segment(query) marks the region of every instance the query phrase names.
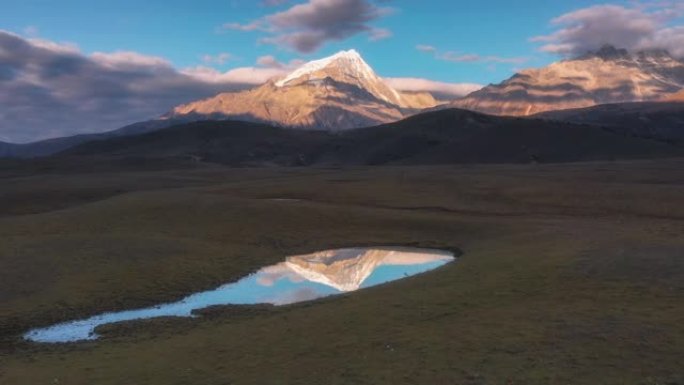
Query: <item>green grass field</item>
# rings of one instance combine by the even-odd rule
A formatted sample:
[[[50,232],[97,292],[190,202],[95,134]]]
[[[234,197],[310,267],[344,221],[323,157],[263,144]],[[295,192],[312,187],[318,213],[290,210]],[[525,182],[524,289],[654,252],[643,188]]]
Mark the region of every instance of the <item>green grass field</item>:
[[[684,384],[684,160],[513,166],[384,167],[345,169],[233,169],[216,167],[170,170],[57,174],[0,172],[0,384],[202,384]],[[462,250],[460,261],[426,274],[342,296],[278,308],[263,306],[214,309],[195,319],[161,319],[105,327],[101,340],[69,345],[45,345],[23,342],[20,337],[27,329],[103,312],[156,304],[231,281],[290,255],[341,246],[406,245]],[[272,198],[293,198],[299,201],[277,201]]]

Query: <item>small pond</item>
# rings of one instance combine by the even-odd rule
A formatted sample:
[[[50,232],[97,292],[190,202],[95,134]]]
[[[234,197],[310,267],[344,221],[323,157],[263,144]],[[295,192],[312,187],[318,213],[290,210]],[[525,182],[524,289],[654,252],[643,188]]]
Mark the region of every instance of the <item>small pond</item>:
[[[352,248],[324,251],[311,254],[287,257],[284,262],[266,267],[236,282],[224,285],[216,289],[190,295],[177,302],[163,304],[146,308],[125,311],[105,313],[85,319],[62,323],[45,328],[34,329],[23,335],[28,340],[45,343],[61,343],[97,339],[95,329],[101,325],[134,320],[173,316],[180,317],[193,317],[193,311],[217,305],[237,305],[262,304],[285,305],[358,290],[422,273],[442,266],[454,260],[453,253],[439,250],[383,247],[379,248]]]

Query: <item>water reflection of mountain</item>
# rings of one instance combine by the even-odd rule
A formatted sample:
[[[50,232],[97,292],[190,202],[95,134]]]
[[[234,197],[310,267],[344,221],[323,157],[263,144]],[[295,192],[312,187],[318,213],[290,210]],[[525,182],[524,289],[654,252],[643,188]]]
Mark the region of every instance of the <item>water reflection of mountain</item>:
[[[331,250],[311,254],[288,257],[284,265],[306,280],[323,284],[344,292],[354,291],[359,289],[363,283],[379,265],[409,265],[424,264],[437,261],[444,261],[452,259],[451,255],[445,252],[429,250],[403,249],[386,249],[348,248],[350,249]]]
[[[282,305],[311,300],[322,297],[357,290],[366,282],[364,288],[428,271],[454,259],[450,253],[436,250],[400,249],[371,249],[355,248],[319,252],[311,254],[288,257],[285,262],[263,268],[257,274],[248,276],[236,282],[224,285],[214,290],[193,294],[177,302],[163,304],[146,308],[99,314],[90,318],[57,324],[46,328],[32,330],[25,334],[26,339],[38,342],[67,342],[98,338],[95,329],[102,325],[127,321],[160,317],[191,317],[194,310],[215,306],[233,304],[254,304],[267,303]]]

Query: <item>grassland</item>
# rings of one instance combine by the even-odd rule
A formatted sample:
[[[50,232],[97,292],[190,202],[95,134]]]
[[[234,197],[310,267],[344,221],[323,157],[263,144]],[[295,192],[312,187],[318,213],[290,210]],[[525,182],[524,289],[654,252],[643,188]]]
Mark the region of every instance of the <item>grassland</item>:
[[[386,167],[334,169],[235,169],[199,166],[191,169],[57,174],[48,170],[43,174],[0,171],[0,384],[453,384],[681,384],[684,376],[684,160],[655,161],[515,166]],[[19,335],[28,329],[101,312],[155,304],[230,281],[289,255],[323,249],[359,245],[409,245],[463,250],[460,261],[429,273],[344,296],[279,308],[264,307],[216,309],[197,319],[144,321],[106,328],[104,338],[93,342],[54,346],[23,342]],[[299,201],[277,201],[272,198],[295,198]]]

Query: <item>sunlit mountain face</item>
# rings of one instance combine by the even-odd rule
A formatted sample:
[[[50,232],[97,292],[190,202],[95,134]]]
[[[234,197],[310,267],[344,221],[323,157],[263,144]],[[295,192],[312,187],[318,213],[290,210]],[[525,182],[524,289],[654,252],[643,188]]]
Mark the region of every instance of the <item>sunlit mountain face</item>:
[[[187,120],[220,119],[237,119],[262,122],[288,127],[331,130],[341,130],[368,126],[395,121],[424,109],[436,106],[438,102],[428,93],[417,93],[399,92],[379,77],[355,50],[340,52],[332,56],[306,63],[286,76],[274,79],[259,87],[248,91],[223,93],[211,98],[176,107],[166,118]]]
[[[601,50],[581,56],[575,59],[559,61],[543,68],[523,70],[511,78],[499,84],[486,87],[452,103],[451,106],[497,115],[525,116],[547,111],[587,107],[601,104],[668,100],[676,95],[684,86],[684,62],[674,57],[667,50],[650,50],[633,53],[610,46],[605,46]]]

